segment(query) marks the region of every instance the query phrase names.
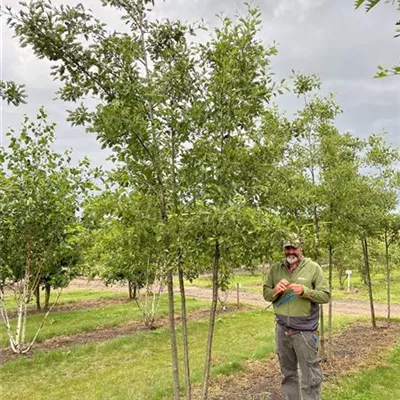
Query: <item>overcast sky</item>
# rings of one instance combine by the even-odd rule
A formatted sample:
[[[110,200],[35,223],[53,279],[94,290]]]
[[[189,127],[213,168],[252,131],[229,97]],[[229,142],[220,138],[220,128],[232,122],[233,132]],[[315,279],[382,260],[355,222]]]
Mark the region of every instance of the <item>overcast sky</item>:
[[[266,44],[278,43],[278,54],[272,61],[273,72],[280,78],[288,77],[293,69],[306,74],[314,73],[320,76],[325,92],[332,92],[343,111],[336,124],[341,131],[350,131],[360,137],[365,137],[372,133],[387,132],[386,140],[394,146],[400,147],[400,77],[391,77],[383,79],[373,79],[378,64],[391,66],[400,60],[400,39],[393,39],[395,23],[399,18],[395,8],[390,4],[381,4],[366,15],[362,10],[354,11],[352,0],[258,0],[253,3],[261,8],[263,15],[263,29],[261,35]],[[27,85],[28,104],[17,108],[4,104],[2,114],[2,130],[4,134],[10,126],[18,131],[24,113],[34,117],[39,107],[44,105],[49,114],[49,119],[58,123],[55,148],[59,151],[68,148],[73,148],[74,158],[78,159],[85,155],[89,157],[94,165],[103,165],[108,154],[106,150],[101,150],[93,134],[86,133],[82,128],[72,128],[65,122],[66,110],[74,107],[52,99],[58,86],[50,78],[50,63],[45,60],[37,60],[29,48],[21,49],[2,18],[2,79]],[[220,23],[215,14],[223,13],[232,16],[239,10],[244,10],[243,2],[234,0],[168,0],[158,3],[153,17],[196,21],[203,19],[213,27]],[[124,26],[119,23],[117,14],[100,6],[100,0],[80,0],[84,5],[93,9],[99,18],[115,27]],[[279,100],[281,107],[291,114],[296,106],[292,97],[287,96]],[[76,0],[53,0],[53,4],[77,4]],[[3,4],[15,5],[18,0],[2,0]]]

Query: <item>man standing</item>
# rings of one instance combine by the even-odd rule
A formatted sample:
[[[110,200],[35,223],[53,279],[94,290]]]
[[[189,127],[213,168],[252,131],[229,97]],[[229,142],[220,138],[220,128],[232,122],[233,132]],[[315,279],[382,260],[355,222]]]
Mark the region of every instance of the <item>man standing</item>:
[[[302,242],[297,235],[292,235],[283,244],[286,259],[272,266],[270,270],[266,281],[263,287],[263,295],[265,300],[273,302],[276,319],[276,345],[283,377],[282,384],[285,400],[320,400],[320,386],[323,376],[318,355],[318,338],[319,304],[329,303],[330,294],[325,282],[321,267],[310,259],[303,256],[302,249]],[[299,381],[298,366],[300,370],[301,379]]]

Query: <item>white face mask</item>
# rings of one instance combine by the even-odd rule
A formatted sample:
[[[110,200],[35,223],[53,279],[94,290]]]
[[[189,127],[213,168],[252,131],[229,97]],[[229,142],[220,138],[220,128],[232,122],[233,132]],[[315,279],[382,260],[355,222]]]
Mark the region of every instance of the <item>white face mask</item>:
[[[298,261],[298,257],[295,255],[288,255],[286,258],[287,261],[290,265],[293,264]]]

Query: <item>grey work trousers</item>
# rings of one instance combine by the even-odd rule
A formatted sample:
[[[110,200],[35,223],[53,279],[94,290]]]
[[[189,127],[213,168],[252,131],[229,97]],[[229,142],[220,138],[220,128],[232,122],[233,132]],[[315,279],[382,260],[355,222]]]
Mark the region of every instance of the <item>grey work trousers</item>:
[[[283,376],[282,385],[285,400],[320,400],[320,385],[323,379],[323,376],[318,355],[318,339],[316,331],[292,331],[277,323],[276,328],[276,343],[277,351]],[[298,366],[300,370],[300,378],[299,380]]]

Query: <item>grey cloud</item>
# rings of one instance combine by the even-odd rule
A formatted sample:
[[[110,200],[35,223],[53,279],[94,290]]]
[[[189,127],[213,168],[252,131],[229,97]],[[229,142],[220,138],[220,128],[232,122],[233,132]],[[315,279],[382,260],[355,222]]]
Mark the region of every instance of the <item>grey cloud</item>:
[[[332,91],[344,112],[337,120],[340,130],[350,130],[362,136],[387,130],[387,139],[395,146],[400,146],[399,132],[400,128],[400,78],[372,79],[378,64],[392,65],[398,60],[400,53],[400,39],[392,39],[397,16],[394,7],[384,3],[366,15],[362,10],[354,12],[352,0],[292,0],[266,1],[259,0],[253,5],[260,5],[263,15],[263,29],[259,36],[268,44],[274,41],[279,43],[279,55],[272,60],[273,70],[278,77],[289,76],[291,68],[306,73],[320,74],[325,92]],[[42,60],[37,60],[30,49],[20,49],[16,39],[11,39],[11,33],[4,26],[3,33],[3,79],[15,79],[20,83],[26,83],[29,96],[29,105],[16,109],[5,106],[2,123],[3,129],[10,124],[18,129],[23,112],[33,116],[43,103],[49,111],[49,118],[59,124],[57,132],[57,149],[73,147],[77,158],[84,154],[88,155],[96,165],[102,164],[109,153],[101,150],[94,136],[86,133],[82,129],[72,128],[65,122],[65,110],[71,107],[59,102],[51,102],[57,86],[50,78],[49,62]],[[232,0],[213,1],[209,0],[169,0],[157,3],[154,17],[198,21],[202,18],[212,26],[219,24],[216,14],[223,13],[233,17],[237,11],[245,12],[242,1]],[[98,17],[114,28],[123,28],[124,24],[118,19],[118,12],[103,9],[98,0],[84,0],[85,7],[92,8]],[[298,104],[292,96],[279,99],[280,104],[291,114]],[[59,0],[53,0],[54,5],[67,2]],[[79,1],[69,0],[68,4],[75,4]]]

